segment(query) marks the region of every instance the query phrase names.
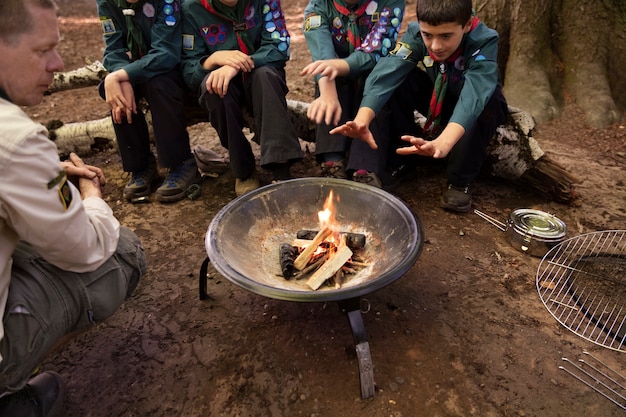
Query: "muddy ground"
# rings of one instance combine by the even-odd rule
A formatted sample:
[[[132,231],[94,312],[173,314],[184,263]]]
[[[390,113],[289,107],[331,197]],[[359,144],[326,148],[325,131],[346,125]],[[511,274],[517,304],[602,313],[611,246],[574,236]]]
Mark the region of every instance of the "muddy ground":
[[[622,416],[625,411],[558,368],[566,357],[577,360],[586,350],[626,375],[625,354],[591,343],[558,324],[541,301],[535,283],[540,259],[523,254],[508,243],[505,233],[473,214],[458,215],[441,211],[438,201],[445,182],[444,164],[432,162],[419,167],[415,176],[392,191],[413,211],[421,223],[425,241],[421,255],[412,268],[395,282],[364,297],[363,319],[368,333],[377,391],[372,398],[361,399],[357,358],[349,323],[336,302],[314,303],[276,300],[242,289],[209,267],[209,299],[201,301],[198,296],[199,267],[206,256],[204,238],[209,222],[234,196],[234,179],[229,172],[203,182],[201,198],[164,206],[157,203],[131,205],[121,199],[126,179],[114,149],[85,156],[89,162],[102,166],[107,176],[106,199],[122,223],[135,230],[144,242],[150,270],[135,293],[111,319],[84,333],[50,357],[41,367],[59,372],[68,382],[66,417],[161,416],[395,416],[543,416]],[[483,174],[474,186],[474,207],[504,221],[515,208],[533,208],[553,213],[568,225],[568,237],[594,231],[626,228],[626,134],[623,124],[596,131],[587,127],[576,105],[569,103],[559,120],[538,127],[534,134],[544,152],[581,180],[575,187],[579,197],[575,205],[560,204],[516,184]],[[102,40],[93,0],[60,0],[62,41],[59,49],[69,71],[102,56]],[[108,112],[93,87],[52,95],[29,113],[40,122],[58,118],[66,123],[103,118]],[[283,1],[292,37],[292,59],[288,65],[289,98],[310,100],[314,84],[297,73],[310,60],[300,27],[305,0]],[[209,124],[190,127],[193,144],[209,147],[221,153]],[[294,169],[298,177],[316,176],[320,173],[309,156]]]

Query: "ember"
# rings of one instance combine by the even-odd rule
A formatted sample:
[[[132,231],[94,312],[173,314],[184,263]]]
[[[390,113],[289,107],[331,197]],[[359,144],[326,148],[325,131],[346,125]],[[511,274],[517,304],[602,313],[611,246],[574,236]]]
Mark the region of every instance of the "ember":
[[[357,257],[353,251],[365,248],[365,235],[357,233],[350,233],[340,232],[338,223],[336,219],[334,194],[332,189],[325,201],[323,210],[318,213],[320,231],[301,230],[296,233],[296,239],[291,243],[282,243],[279,247],[279,259],[284,279],[299,279],[307,278],[307,286],[313,290],[317,290],[321,285],[328,281],[333,281],[335,288],[341,288],[345,275],[357,273],[357,269],[368,265]]]

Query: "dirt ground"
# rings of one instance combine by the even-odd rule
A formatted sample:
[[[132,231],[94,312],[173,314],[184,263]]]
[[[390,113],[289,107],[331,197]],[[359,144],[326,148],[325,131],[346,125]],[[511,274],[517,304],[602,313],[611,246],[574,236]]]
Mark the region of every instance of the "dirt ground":
[[[198,300],[198,270],[206,255],[203,237],[212,218],[235,196],[230,172],[204,181],[200,198],[170,205],[126,203],[121,197],[125,178],[116,151],[107,150],[85,157],[91,163],[102,166],[107,176],[106,199],[122,223],[135,230],[144,242],[150,269],[135,293],[112,318],[87,331],[50,357],[41,367],[59,372],[68,382],[66,417],[161,416],[382,416],[543,416],[624,416],[622,409],[559,369],[563,357],[577,359],[587,350],[626,376],[625,354],[590,343],[559,324],[542,303],[534,283],[540,259],[521,253],[508,244],[506,234],[472,213],[460,215],[443,212],[438,203],[445,181],[444,164],[430,163],[418,168],[416,176],[393,191],[413,211],[421,223],[426,242],[415,265],[397,281],[364,297],[368,310],[363,315],[371,350],[377,393],[370,399],[361,399],[357,358],[349,322],[336,303],[311,303],[282,301],[257,295],[230,282],[209,267],[209,300]],[[474,186],[474,207],[504,221],[515,208],[534,208],[553,213],[568,225],[568,237],[588,232],[626,227],[626,130],[622,124],[596,131],[585,126],[581,112],[570,102],[559,119],[538,127],[534,135],[544,151],[582,181],[575,187],[580,196],[577,205],[561,205],[520,186],[483,174]],[[62,42],[59,49],[69,71],[101,56],[103,43],[93,0],[60,0]],[[60,119],[66,123],[98,119],[108,114],[94,87],[46,96],[44,103],[28,111],[39,122]],[[292,59],[288,65],[289,98],[310,101],[314,84],[297,73],[310,59],[300,28],[305,0],[283,1],[292,39]],[[209,125],[191,127],[192,142],[219,151]],[[297,177],[320,175],[310,156],[295,167]]]

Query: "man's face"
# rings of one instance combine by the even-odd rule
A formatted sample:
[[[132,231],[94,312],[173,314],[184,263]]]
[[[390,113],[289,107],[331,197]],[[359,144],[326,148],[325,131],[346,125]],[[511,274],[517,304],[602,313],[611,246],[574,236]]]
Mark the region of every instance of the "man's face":
[[[54,72],[64,70],[63,61],[55,49],[60,39],[57,22],[57,16],[55,10],[38,7],[28,3],[27,6],[36,23],[32,31],[21,35],[15,44],[7,44],[0,40],[0,87],[6,92],[13,103],[23,106],[31,106],[39,104],[53,79]]]
[[[469,22],[464,26],[453,22],[445,23],[438,25],[432,25],[419,21],[420,29],[425,45],[436,61],[444,61],[452,55],[457,50],[461,43],[464,35],[472,28]]]

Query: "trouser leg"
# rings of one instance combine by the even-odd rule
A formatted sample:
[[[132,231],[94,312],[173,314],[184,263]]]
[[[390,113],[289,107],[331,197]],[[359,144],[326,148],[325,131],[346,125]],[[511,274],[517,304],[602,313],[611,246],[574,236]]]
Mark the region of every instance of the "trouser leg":
[[[0,353],[2,357],[0,364],[0,393],[17,391],[24,386],[33,372],[62,338],[87,327],[112,315],[133,291],[146,271],[146,259],[138,237],[128,229],[123,226],[120,230],[120,239],[115,254],[93,272],[77,273],[62,270],[50,264],[35,252],[30,245],[20,242],[13,254],[13,263],[8,297],[3,319],[4,336],[0,342]]]
[[[132,115],[132,122],[128,123],[125,118],[121,123],[113,123],[119,153],[121,158],[123,170],[127,172],[137,172],[146,168],[151,157],[149,130],[143,113],[140,111]],[[105,99],[104,82],[100,82],[99,91],[102,98]]]
[[[244,105],[241,78],[239,76],[232,80],[225,97],[221,98],[216,94],[211,94],[206,90],[206,77],[200,86],[199,105],[208,112],[211,125],[215,128],[221,143],[229,152],[231,168],[236,178],[245,179],[251,176],[255,170],[256,161],[249,141],[243,133],[244,121],[242,106]]]
[[[174,168],[192,156],[184,113],[184,102],[183,98],[184,94],[182,76],[177,68],[169,72],[155,77],[138,87],[142,95],[148,102],[151,111],[154,135],[154,139],[159,165],[164,168]]]
[[[480,172],[482,166],[487,156],[486,150],[489,144],[496,132],[497,127],[505,123],[508,110],[507,104],[500,88],[498,87],[488,102],[483,111],[473,126],[465,132],[464,136],[460,139],[450,152],[448,156],[447,174],[448,182],[454,186],[463,187],[468,186],[473,182]]]
[[[244,81],[246,98],[251,108],[255,123],[255,134],[259,137],[260,153],[260,163],[263,168],[270,169],[273,164],[298,161],[303,157],[297,134],[289,117],[285,97],[288,92],[284,70],[269,66],[262,66],[247,74]]]

